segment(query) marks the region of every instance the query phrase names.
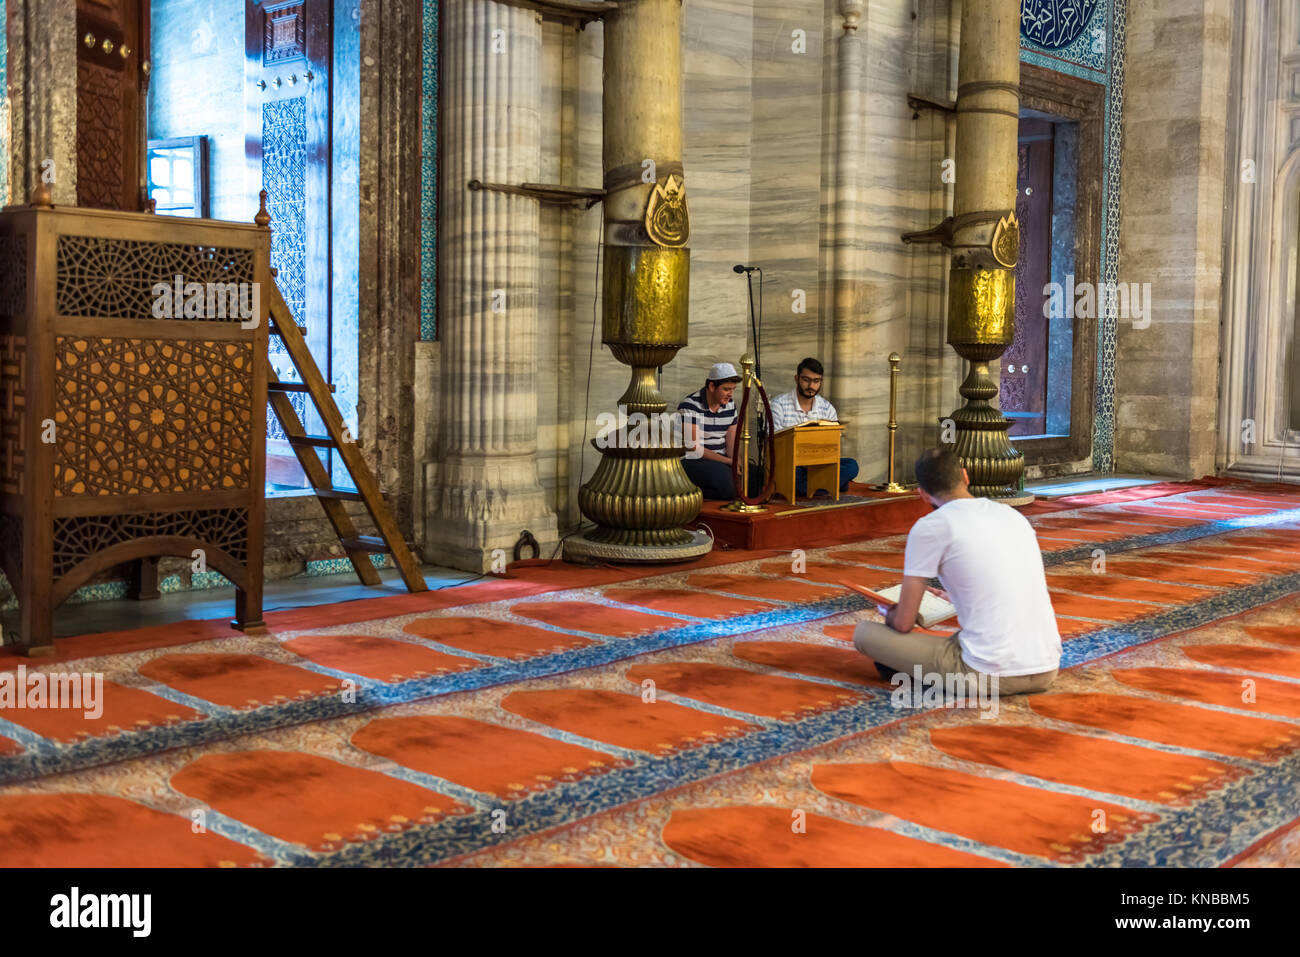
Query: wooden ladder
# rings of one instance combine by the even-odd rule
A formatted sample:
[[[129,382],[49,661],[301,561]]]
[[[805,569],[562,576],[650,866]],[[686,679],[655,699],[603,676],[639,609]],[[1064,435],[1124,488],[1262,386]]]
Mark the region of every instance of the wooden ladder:
[[[381,584],[380,575],[368,556],[372,553],[390,553],[408,590],[414,593],[428,590],[417,560],[401,534],[372,473],[361,454],[358,441],[351,436],[331,395],[335,387],[326,383],[275,283],[271,282],[271,334],[279,337],[303,382],[282,382],[268,363],[268,399],[297,458],[360,580],[366,585]],[[311,398],[325,427],[326,435],[309,435],[289,398],[289,393],[305,393]],[[337,489],[315,450],[319,448],[336,450],[358,491]],[[380,535],[360,536],[344,505],[344,501],[363,501]]]

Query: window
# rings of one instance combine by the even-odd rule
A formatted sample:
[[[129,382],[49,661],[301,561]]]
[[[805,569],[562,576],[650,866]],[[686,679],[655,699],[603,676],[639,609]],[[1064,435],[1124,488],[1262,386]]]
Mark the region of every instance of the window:
[[[208,136],[192,136],[148,141],[148,196],[155,201],[155,212],[159,214],[200,218],[207,218],[209,214],[208,185]]]

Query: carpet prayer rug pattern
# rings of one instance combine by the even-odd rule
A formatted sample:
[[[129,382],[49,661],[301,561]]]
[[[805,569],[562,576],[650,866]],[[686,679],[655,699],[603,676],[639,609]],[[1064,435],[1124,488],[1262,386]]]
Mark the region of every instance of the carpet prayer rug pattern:
[[[845,581],[880,587],[900,581],[903,535],[778,555],[746,552],[702,566],[655,569],[641,578],[588,576],[578,588],[549,570],[529,586],[481,602],[471,587],[428,606],[394,603],[399,613],[313,628],[306,614],[268,636],[129,645],[132,651],[22,667],[30,673],[103,673],[104,713],[0,706],[0,864],[55,866],[655,865],[674,866],[1200,866],[1300,864],[1300,774],[1300,493],[1279,487],[1221,487],[1033,513],[1064,645],[1061,675],[1049,693],[952,708],[903,699],[850,644],[854,623],[877,614]]]

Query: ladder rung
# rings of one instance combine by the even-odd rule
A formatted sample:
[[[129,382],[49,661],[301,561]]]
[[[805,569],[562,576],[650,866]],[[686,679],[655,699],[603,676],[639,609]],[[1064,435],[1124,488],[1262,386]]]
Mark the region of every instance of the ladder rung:
[[[286,409],[284,400],[272,399],[272,408],[292,433],[286,435],[313,484],[313,492],[321,502],[358,577],[368,586],[382,582],[377,571],[363,553],[387,553],[391,555],[408,590],[414,593],[427,591],[428,587],[419,568],[418,549],[405,542],[372,472],[359,454],[350,453],[341,443],[354,444],[342,423],[337,404],[330,395],[336,391],[335,385],[326,382],[303,339],[306,330],[294,321],[276,285],[271,283],[271,332],[281,339],[301,379],[310,377],[314,387],[303,382],[281,381],[275,369],[268,369],[268,390],[273,396],[287,393],[308,394],[328,425],[326,431],[334,435],[307,434],[296,409]],[[304,448],[336,448],[352,480],[367,493],[336,488],[315,455],[304,452]],[[334,500],[358,501],[365,503],[379,535],[358,535],[346,511],[327,503]]]
[[[269,392],[298,393],[310,393],[310,388],[306,384],[291,382],[269,382],[267,387]],[[335,393],[335,386],[331,383],[327,383],[328,392]]]
[[[364,501],[363,496],[359,492],[335,488],[319,488],[314,490],[317,497],[322,498],[337,499],[353,501]]]
[[[381,537],[377,536],[360,535],[355,537],[340,539],[342,546],[347,550],[357,550],[369,552],[386,553],[390,551],[389,546]]]
[[[285,436],[290,445],[299,446],[308,446],[324,448],[333,448],[336,444],[330,436],[320,435],[303,435],[299,436]]]

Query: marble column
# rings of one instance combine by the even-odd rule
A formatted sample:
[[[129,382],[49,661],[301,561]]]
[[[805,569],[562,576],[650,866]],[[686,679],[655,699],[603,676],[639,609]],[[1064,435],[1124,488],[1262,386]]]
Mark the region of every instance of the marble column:
[[[27,204],[31,191],[44,179],[56,205],[76,205],[77,54],[76,0],[5,0],[3,25],[7,24],[6,83],[9,99],[8,163],[9,203]]]
[[[537,305],[539,206],[534,198],[492,190],[468,190],[469,180],[513,186],[538,181],[540,166],[541,16],[535,11],[485,0],[451,0],[443,6],[442,135],[444,139],[440,225],[440,408],[434,411],[439,433],[434,462],[427,463],[425,560],[477,571],[491,570],[497,548],[509,559],[522,531],[530,531],[548,558],[557,540],[556,518],[539,483],[537,464]]]
[[[866,0],[839,0],[838,11],[843,18],[843,33],[837,40],[837,120],[835,150],[835,188],[832,331],[832,351],[826,364],[839,387],[840,407],[845,409],[850,388],[855,399],[864,393],[860,384],[870,373],[865,364],[860,341],[863,281],[861,266],[863,239],[860,233],[861,204],[858,187],[866,154],[864,143],[865,42],[858,32]],[[844,455],[860,455],[855,443],[861,440],[860,435],[845,436]],[[852,419],[852,413],[841,412],[841,416]]]
[[[1234,17],[1245,21],[1271,13],[1271,5],[1208,0],[1177,12],[1162,5],[1130,3],[1120,199],[1122,213],[1117,281],[1149,285],[1145,318],[1116,317],[1115,412],[1115,470],[1195,479],[1215,471],[1216,429],[1253,457],[1239,464],[1247,474],[1276,482],[1287,449],[1285,367],[1289,323],[1294,314],[1295,265],[1289,254],[1297,229],[1296,213],[1284,217],[1300,178],[1289,178],[1275,152],[1294,144],[1300,97],[1291,65],[1300,50],[1300,19],[1291,3],[1278,4],[1280,20],[1264,26],[1277,52],[1272,62],[1242,62],[1233,50]],[[1268,265],[1249,279],[1255,300],[1245,307],[1231,293],[1236,263],[1224,258],[1223,225],[1227,182],[1257,203],[1262,192],[1272,200],[1269,229],[1234,249],[1236,261],[1258,259]],[[1246,82],[1284,83],[1252,104],[1234,103],[1229,75],[1236,62]],[[1248,120],[1279,123],[1235,157],[1224,148],[1236,138],[1229,127]],[[1249,404],[1242,375],[1243,364],[1252,368]],[[1250,339],[1241,336],[1243,317],[1258,330]],[[1215,415],[1221,403],[1238,406],[1226,417]],[[1232,298],[1224,306],[1225,280]],[[1242,436],[1255,434],[1248,447]]]

